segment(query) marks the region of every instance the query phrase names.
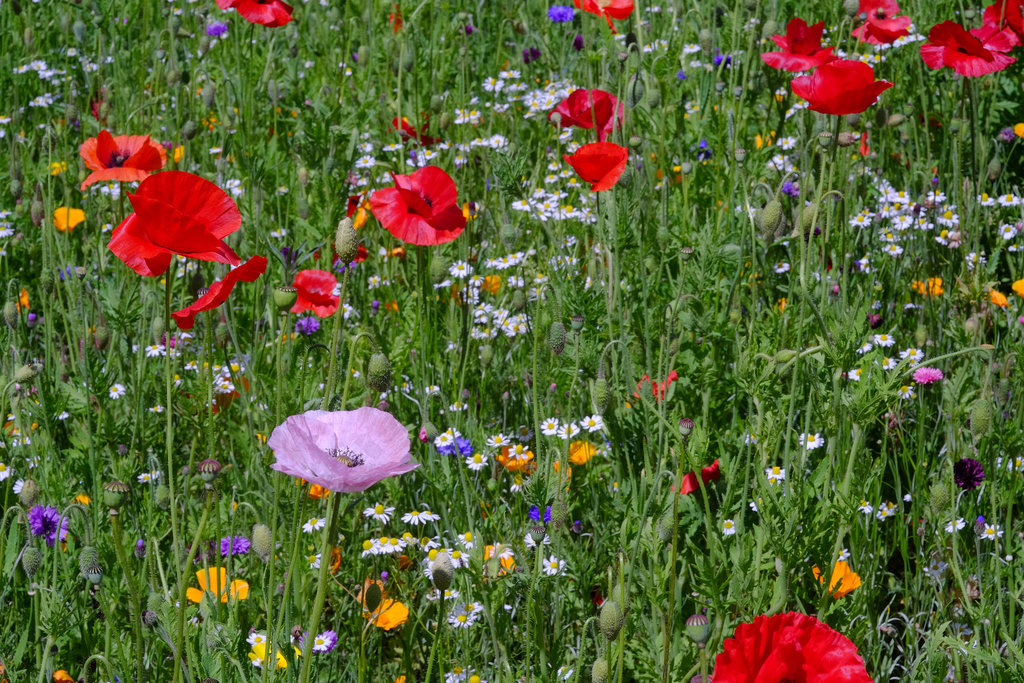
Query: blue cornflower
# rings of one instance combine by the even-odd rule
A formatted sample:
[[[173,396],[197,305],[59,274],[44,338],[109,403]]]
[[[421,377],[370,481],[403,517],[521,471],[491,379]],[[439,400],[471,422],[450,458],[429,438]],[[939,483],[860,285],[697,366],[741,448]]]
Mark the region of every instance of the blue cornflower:
[[[548,15],[550,21],[558,23],[571,22],[574,18],[574,11],[571,6],[555,5],[549,8]]]
[[[456,445],[461,456],[466,457],[473,455],[473,449],[469,439],[460,436],[456,438]]]
[[[320,327],[320,324],[318,318],[314,316],[309,316],[307,317],[299,318],[295,324],[295,332],[304,335],[309,336],[318,331]]]
[[[213,22],[207,27],[206,32],[208,36],[218,38],[225,34],[228,30],[228,25],[223,22]]]

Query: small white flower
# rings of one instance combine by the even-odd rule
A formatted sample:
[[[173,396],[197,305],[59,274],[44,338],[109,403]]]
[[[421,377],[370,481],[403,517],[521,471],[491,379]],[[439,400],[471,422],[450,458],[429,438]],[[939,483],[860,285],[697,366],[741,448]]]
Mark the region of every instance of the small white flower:
[[[552,555],[545,560],[542,566],[544,574],[548,576],[555,576],[564,573],[565,562]]]
[[[385,507],[383,504],[377,503],[375,505],[364,509],[363,513],[365,517],[373,518],[383,524],[387,524],[395,510],[395,507]]]
[[[302,528],[305,533],[312,533],[320,530],[325,526],[326,520],[325,518],[312,517],[304,524]]]
[[[474,471],[479,471],[486,467],[488,463],[488,457],[479,453],[474,453],[474,454],[465,458],[465,462],[468,468]]]
[[[803,433],[799,436],[798,443],[808,451],[817,449],[824,444],[824,440],[819,433],[809,434],[811,433]]]
[[[736,531],[736,527],[734,521],[731,519],[724,519],[723,524],[722,533],[727,536],[735,535]]]
[[[993,541],[1003,537],[1004,531],[997,525],[990,525],[986,524],[983,532],[980,534],[982,538]]]
[[[560,425],[559,420],[555,418],[548,418],[540,423],[541,433],[548,436],[554,436],[556,435]]]
[[[126,395],[126,389],[124,385],[119,383],[115,383],[109,390],[109,395],[111,399],[116,400]]]
[[[778,466],[773,466],[764,470],[768,481],[772,485],[780,483],[786,479],[786,473],[785,469]]]
[[[951,534],[957,531],[961,530],[966,527],[966,523],[964,518],[957,518],[956,520],[948,522],[945,526],[945,531]]]
[[[580,426],[589,433],[600,431],[604,426],[602,415],[596,414],[584,418],[580,420]]]

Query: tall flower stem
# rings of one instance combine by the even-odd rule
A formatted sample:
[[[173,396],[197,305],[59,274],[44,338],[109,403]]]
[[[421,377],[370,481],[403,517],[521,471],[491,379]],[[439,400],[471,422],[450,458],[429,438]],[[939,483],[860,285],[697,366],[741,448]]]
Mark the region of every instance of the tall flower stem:
[[[326,590],[331,559],[332,542],[337,533],[337,526],[342,496],[335,491],[332,503],[329,509],[326,525],[326,531],[321,545],[320,564],[317,590],[306,635],[302,656],[302,668],[300,678],[300,683],[308,683],[312,672],[311,662],[313,641],[319,627],[326,596]]]
[[[110,519],[116,555],[118,561],[125,573],[125,578],[128,586],[131,603],[132,630],[135,650],[136,668],[136,680],[144,681],[143,662],[141,597],[124,550],[120,519],[116,510],[111,510]]]
[[[330,351],[330,360],[328,376],[323,398],[321,404],[321,409],[326,410],[330,402],[336,381],[337,360],[342,334],[342,324],[344,316],[344,306],[349,270],[347,266],[342,277],[342,283],[338,308],[335,312],[334,318]]]
[[[187,584],[183,570],[179,579],[179,607],[177,611],[177,623],[176,636],[174,640],[178,654],[175,658],[173,681],[177,681],[182,671],[184,652],[185,654],[184,641],[185,607]],[[211,490],[207,495],[205,505],[188,554],[183,568],[187,568],[192,565],[198,550],[209,516],[214,495]],[[220,586],[214,589],[219,590]]]

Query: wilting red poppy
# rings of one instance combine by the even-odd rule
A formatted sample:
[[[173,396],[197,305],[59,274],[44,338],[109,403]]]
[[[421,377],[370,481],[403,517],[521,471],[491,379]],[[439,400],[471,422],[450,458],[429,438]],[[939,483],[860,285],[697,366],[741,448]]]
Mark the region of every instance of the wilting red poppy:
[[[697,476],[695,472],[689,472],[683,476],[680,486],[679,493],[682,495],[687,495],[701,488],[697,480]],[[721,476],[719,462],[717,458],[711,465],[703,467],[701,471],[701,479],[706,487],[710,482],[719,480]]]
[[[894,16],[901,12],[896,0],[860,0],[858,15],[866,14],[866,22],[851,33],[861,41],[873,44],[889,44],[908,35],[911,18],[906,16]]]
[[[793,92],[798,96],[808,101],[811,110],[826,114],[843,115],[862,112],[876,101],[879,94],[894,85],[888,81],[875,81],[873,69],[865,63],[851,60],[836,60],[818,67],[811,75],[794,78],[791,83]]]
[[[418,245],[434,245],[446,243],[456,239],[466,226],[466,218],[457,203],[457,191],[454,182],[446,172],[434,166],[426,166],[407,176],[392,174],[396,187],[383,188],[374,192],[370,199],[371,211],[384,228],[397,238],[407,243]]]
[[[425,135],[429,121],[428,115],[424,115],[424,122],[418,130],[410,123],[406,117],[402,117],[400,123],[398,117],[393,118],[391,123],[392,129],[398,131],[403,141],[414,140],[424,146],[429,146],[435,144],[439,139]]]
[[[252,23],[259,24],[269,27],[279,27],[288,23],[293,19],[292,14],[293,8],[281,0],[217,0],[218,6],[222,9],[235,8],[243,18]]]
[[[87,139],[80,147],[80,154],[87,168],[93,171],[80,186],[81,191],[96,182],[111,181],[121,181],[126,182],[141,181],[148,177],[150,172],[158,170],[166,164],[166,151],[163,146],[151,140],[149,136],[124,135],[114,137],[108,131],[102,130],[97,137]]]
[[[985,9],[983,17],[984,24],[993,26],[1009,35],[1014,46],[1024,44],[1024,0],[999,0]]]
[[[583,11],[591,13],[604,18],[614,34],[617,32],[610,19],[625,19],[632,13],[634,6],[633,0],[574,0],[575,6]]]
[[[802,18],[794,18],[788,23],[785,36],[774,34],[771,38],[781,50],[780,52],[770,52],[762,53],[761,58],[769,67],[794,72],[807,71],[838,58],[832,54],[834,47],[821,47],[821,39],[824,29],[824,20],[809,27]]]
[[[928,42],[919,47],[922,60],[933,70],[948,66],[961,76],[974,77],[999,71],[1016,61],[1014,57],[1002,53],[1012,49],[1013,45],[1008,35],[993,25],[987,25],[969,32],[953,21],[945,21],[933,27],[928,34]]]
[[[857,652],[856,644],[810,615],[791,612],[772,616],[760,615],[753,622],[738,625],[732,637],[725,640],[722,653],[717,656],[712,677],[715,683],[752,683],[784,681],[798,681],[812,683],[871,683],[872,679],[868,674],[863,660]]]
[[[264,273],[267,265],[267,259],[262,256],[254,256],[241,265],[227,273],[222,280],[212,283],[206,292],[200,298],[187,308],[176,311],[171,314],[180,330],[190,330],[194,325],[194,319],[197,313],[214,309],[226,301],[236,283],[240,281],[253,282]]]
[[[340,304],[340,297],[333,292],[338,283],[336,277],[329,272],[315,269],[298,271],[292,284],[296,288],[297,298],[291,310],[292,314],[310,310],[319,317],[327,317],[333,314]]]
[[[616,127],[621,126],[624,115],[624,106],[613,94],[597,89],[576,89],[556,106],[548,115],[549,122],[553,114],[558,113],[560,117],[559,127],[573,126],[585,129],[597,129],[599,141],[605,141],[608,136]]]
[[[616,184],[624,169],[628,158],[628,152],[627,148],[608,142],[597,142],[581,146],[573,155],[563,155],[564,158],[582,179],[591,184],[592,191],[601,191],[609,189]]]
[[[672,369],[669,373],[664,382],[654,382],[651,386],[652,392],[656,400],[660,401],[664,398],[668,387],[679,377],[676,371]],[[650,375],[645,374],[637,384],[637,391],[640,390],[645,382],[651,382]],[[639,399],[640,395],[635,391],[633,396]]]
[[[242,225],[240,212],[231,197],[213,183],[193,174],[181,171],[166,171],[148,177],[142,181],[136,193],[127,195],[134,209],[113,232],[108,248],[129,267],[144,276],[159,276],[167,270],[173,255],[237,265],[241,259],[222,239]]]

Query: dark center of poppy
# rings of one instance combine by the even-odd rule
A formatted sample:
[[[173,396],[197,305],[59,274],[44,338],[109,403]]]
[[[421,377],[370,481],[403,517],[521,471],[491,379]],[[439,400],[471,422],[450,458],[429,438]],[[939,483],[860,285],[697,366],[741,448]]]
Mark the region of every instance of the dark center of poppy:
[[[107,168],[112,168],[123,167],[124,163],[131,156],[120,152],[113,152],[110,157],[107,164]]]
[[[327,454],[347,466],[351,468],[357,467],[363,465],[365,461],[363,455],[346,447],[336,448],[326,449]]]
[[[879,8],[875,12],[875,17],[880,20],[884,20],[886,18],[886,14],[884,9]]]
[[[423,201],[427,204],[428,207],[433,208],[433,204],[431,199],[429,197],[423,196],[422,197]]]

